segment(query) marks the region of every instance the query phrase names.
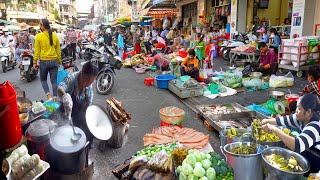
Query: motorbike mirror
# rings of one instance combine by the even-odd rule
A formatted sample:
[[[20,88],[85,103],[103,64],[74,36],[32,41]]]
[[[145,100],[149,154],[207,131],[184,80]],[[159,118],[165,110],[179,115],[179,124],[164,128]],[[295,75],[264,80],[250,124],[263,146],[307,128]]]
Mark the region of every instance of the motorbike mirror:
[[[13,42],[13,39],[12,39],[10,40],[9,41],[9,42]]]

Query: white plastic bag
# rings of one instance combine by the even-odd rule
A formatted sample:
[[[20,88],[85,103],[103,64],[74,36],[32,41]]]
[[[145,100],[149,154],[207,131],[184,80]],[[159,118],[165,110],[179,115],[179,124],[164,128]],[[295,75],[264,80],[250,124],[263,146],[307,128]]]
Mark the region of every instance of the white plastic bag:
[[[286,87],[295,85],[294,84],[294,78],[291,72],[290,72],[284,76],[279,76],[273,75],[270,77],[269,86],[273,88]]]

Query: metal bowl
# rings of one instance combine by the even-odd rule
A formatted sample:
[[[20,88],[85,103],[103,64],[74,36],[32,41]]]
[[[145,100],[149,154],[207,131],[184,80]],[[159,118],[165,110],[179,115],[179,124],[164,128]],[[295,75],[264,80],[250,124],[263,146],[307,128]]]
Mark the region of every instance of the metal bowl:
[[[260,78],[263,74],[260,72],[252,72],[251,74],[250,72],[250,77],[253,78]]]
[[[272,98],[277,98],[275,99],[279,98],[281,98],[286,94],[284,92],[280,91],[270,91],[269,93]]]
[[[24,113],[29,113],[32,109],[32,103],[29,99],[22,97],[17,97],[17,103],[19,108],[19,112]],[[21,107],[21,103],[22,104],[25,103],[30,104],[30,106],[26,107]]]
[[[3,172],[8,180],[9,178],[10,180],[11,167],[10,162],[9,164],[8,160],[4,159],[3,162],[2,166],[2,170],[5,169],[5,171],[3,171]]]
[[[302,156],[301,155],[290,150],[278,147],[272,147],[265,149],[262,153],[262,157],[265,170],[266,176],[271,179],[291,180],[298,180],[302,179],[304,174],[310,170],[310,165],[308,161]],[[291,155],[292,156],[295,157],[298,163],[301,167],[303,170],[303,172],[288,172],[277,168],[273,166],[266,160],[266,156],[270,155],[272,154],[277,154],[282,155],[285,159],[289,159]]]

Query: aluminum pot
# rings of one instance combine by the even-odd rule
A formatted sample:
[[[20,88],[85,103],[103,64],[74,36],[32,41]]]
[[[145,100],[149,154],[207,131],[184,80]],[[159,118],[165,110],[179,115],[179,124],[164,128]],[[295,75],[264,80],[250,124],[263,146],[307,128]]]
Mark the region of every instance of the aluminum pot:
[[[227,132],[229,128],[230,127],[224,127],[219,133],[220,139],[220,143],[223,148],[226,144],[229,144],[235,142],[239,142],[243,139],[248,139],[249,142],[251,142],[252,132],[246,129],[236,129],[238,134],[239,133],[242,134],[240,137],[231,138],[231,137],[226,136]]]
[[[263,161],[265,176],[266,174],[267,179],[278,180],[300,180],[305,179],[303,175],[310,170],[310,165],[308,161],[304,157],[299,154],[287,149],[276,147],[272,147],[265,149],[262,153],[262,157]],[[266,156],[270,155],[272,154],[277,154],[282,155],[285,159],[289,159],[291,155],[292,156],[295,157],[298,163],[301,167],[303,170],[303,172],[289,172],[281,170],[273,166],[266,160]]]
[[[88,154],[89,142],[87,142],[86,136],[84,132],[79,128],[75,127],[75,132],[82,134],[81,138],[77,141],[73,141],[72,138],[73,134],[73,130],[71,126],[62,126],[58,128],[51,134],[48,148],[46,152],[46,156],[48,157],[48,161],[51,167],[58,172],[65,174],[73,174],[81,172],[87,167],[88,161]]]
[[[242,145],[255,146],[263,151],[264,147],[261,145],[249,142],[236,142],[225,145],[222,149],[222,147],[220,147],[222,152],[224,155],[228,164],[233,168],[234,172],[234,176],[235,180],[249,180],[247,179],[263,180],[263,172],[261,152],[259,153],[248,155],[241,155],[230,152],[230,149],[241,146]]]

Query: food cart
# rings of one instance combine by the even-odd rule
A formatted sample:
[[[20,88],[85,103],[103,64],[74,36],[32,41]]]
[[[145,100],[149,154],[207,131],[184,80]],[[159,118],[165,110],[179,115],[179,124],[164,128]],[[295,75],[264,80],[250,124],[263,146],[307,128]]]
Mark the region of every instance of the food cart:
[[[232,50],[230,52],[230,66],[234,63],[249,63],[258,61],[260,55],[261,54],[257,52],[253,52],[247,53],[249,52],[243,52]],[[239,57],[243,56],[246,58],[241,58]]]

